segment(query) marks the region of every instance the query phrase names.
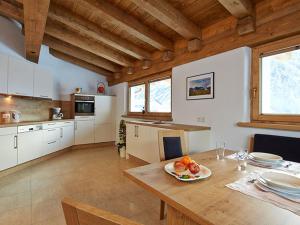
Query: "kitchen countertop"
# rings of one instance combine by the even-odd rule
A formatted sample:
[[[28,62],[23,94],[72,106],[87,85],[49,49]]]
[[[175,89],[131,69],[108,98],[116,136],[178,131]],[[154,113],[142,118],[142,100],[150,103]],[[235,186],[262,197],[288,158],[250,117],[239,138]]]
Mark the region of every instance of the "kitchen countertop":
[[[0,123],[0,128],[11,127],[23,126],[27,125],[31,125],[47,123],[61,122],[74,121],[74,119],[62,119],[60,120],[53,120],[37,121],[27,121],[16,123]]]
[[[126,123],[130,124],[134,124],[138,125],[154,127],[161,128],[177,130],[192,131],[198,131],[209,130],[212,128],[205,126],[198,126],[182,124],[169,123],[165,122],[157,124],[156,125],[154,121],[126,121]]]

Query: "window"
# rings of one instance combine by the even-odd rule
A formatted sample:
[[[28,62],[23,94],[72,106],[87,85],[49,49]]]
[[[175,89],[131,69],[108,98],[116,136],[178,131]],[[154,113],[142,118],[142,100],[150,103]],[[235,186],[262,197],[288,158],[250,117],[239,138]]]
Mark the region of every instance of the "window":
[[[253,50],[253,66],[252,95],[252,120],[263,121],[290,122],[300,122],[300,47],[299,49],[300,41],[300,37],[295,37],[286,39],[255,48]]]
[[[144,79],[129,83],[129,94],[128,92],[129,100],[128,110],[129,109],[128,115],[148,118],[151,119],[167,119],[171,118],[171,79],[169,71],[166,75],[166,73],[150,77],[151,78]]]
[[[145,108],[145,84],[141,84],[139,85],[138,85],[130,87],[129,91],[130,95],[130,112],[142,112]]]
[[[157,81],[154,81],[149,83],[149,112],[155,112],[170,113],[171,111],[171,80],[170,78],[168,79],[161,80]]]

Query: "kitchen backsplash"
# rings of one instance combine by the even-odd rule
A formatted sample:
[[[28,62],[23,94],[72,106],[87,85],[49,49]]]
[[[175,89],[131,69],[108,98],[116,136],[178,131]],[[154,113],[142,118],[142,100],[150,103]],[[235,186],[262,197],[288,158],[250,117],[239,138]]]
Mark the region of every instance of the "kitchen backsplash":
[[[70,118],[71,107],[70,109],[71,103],[67,101],[54,101],[42,99],[27,98],[23,97],[18,97],[0,96],[0,112],[5,112],[9,111],[14,110],[21,112],[21,121],[38,121],[49,120],[51,116],[51,107],[61,107],[64,114],[64,118]],[[0,122],[3,122],[2,118],[0,118]]]

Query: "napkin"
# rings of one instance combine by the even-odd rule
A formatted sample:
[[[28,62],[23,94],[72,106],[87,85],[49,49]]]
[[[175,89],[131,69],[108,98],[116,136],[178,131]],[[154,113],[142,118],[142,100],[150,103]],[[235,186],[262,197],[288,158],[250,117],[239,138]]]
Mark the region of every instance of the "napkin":
[[[259,189],[258,189],[253,181],[257,179],[259,177],[260,173],[261,172],[251,172],[244,177],[232,183],[226,185],[226,187],[230,188],[230,189],[238,191],[242,193],[256,198],[273,204],[281,208],[286,209],[300,216],[300,203],[294,202],[279,196],[275,194],[270,192],[266,192]]]

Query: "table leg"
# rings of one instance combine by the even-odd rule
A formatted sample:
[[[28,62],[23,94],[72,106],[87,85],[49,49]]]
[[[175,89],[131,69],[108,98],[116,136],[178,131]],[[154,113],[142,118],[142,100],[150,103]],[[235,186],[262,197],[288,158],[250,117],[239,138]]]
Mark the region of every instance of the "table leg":
[[[179,211],[169,205],[168,204],[167,211],[167,225],[199,225],[199,224],[195,222],[188,217],[183,214]]]

